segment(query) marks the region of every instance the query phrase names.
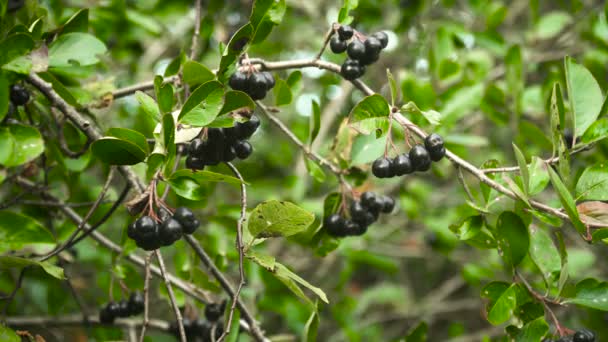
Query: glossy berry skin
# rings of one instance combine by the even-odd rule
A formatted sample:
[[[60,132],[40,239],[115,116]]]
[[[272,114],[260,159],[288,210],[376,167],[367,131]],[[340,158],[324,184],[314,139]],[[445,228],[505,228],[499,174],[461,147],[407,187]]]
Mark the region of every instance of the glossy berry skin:
[[[396,176],[401,176],[403,175],[412,173],[414,170],[411,162],[408,155],[406,154],[400,154],[394,158],[391,165],[392,171]]]
[[[587,329],[582,329],[578,331],[572,336],[572,341],[575,342],[594,342],[596,339],[595,334],[591,331]]]
[[[186,159],[185,164],[186,168],[194,170],[200,170],[204,169],[205,165],[205,164],[204,160],[198,157],[192,155],[188,155]]]
[[[136,231],[135,222],[132,222],[132,223],[128,225],[127,232],[127,236],[131,239],[135,240],[137,235]]]
[[[136,292],[131,293],[128,302],[129,311],[131,315],[137,315],[143,312],[145,303],[144,302],[144,297],[142,293],[138,291],[134,291]]]
[[[113,302],[109,302],[106,306],[101,309],[99,313],[99,319],[102,324],[112,324],[114,321],[116,317],[115,312],[116,314],[117,308],[117,304]]]
[[[425,147],[429,154],[432,161],[438,161],[442,159],[445,155],[446,150],[445,150],[443,138],[439,134],[433,133],[426,137],[424,143]]]
[[[390,213],[394,210],[395,204],[395,200],[389,196],[382,196],[380,197],[382,204],[382,208],[380,209],[382,213]]]
[[[345,223],[346,236],[359,236],[364,234],[367,230],[367,226],[361,224],[350,220],[346,220]]]
[[[365,192],[361,195],[360,200],[363,206],[375,215],[377,215],[382,209],[384,205],[384,203],[382,197],[375,194],[376,193],[370,192]]]
[[[122,300],[118,302],[118,306],[117,317],[121,317],[123,318],[131,316],[128,304],[128,301],[124,300]]]
[[[256,72],[258,73],[253,73],[249,78],[249,82],[248,86],[250,91],[254,89],[255,88],[259,88],[264,89],[264,91],[268,90],[266,77],[262,73]]]
[[[245,122],[239,122],[235,123],[234,127],[235,131],[235,135],[238,140],[246,139],[252,136],[257,130],[261,124],[260,119],[256,116],[251,116],[249,120]]]
[[[372,36],[366,39],[364,43],[366,55],[370,56],[379,54],[380,50],[382,49],[382,45],[380,41],[376,38]]]
[[[416,171],[427,171],[430,169],[431,163],[430,155],[424,146],[420,144],[417,144],[410,150],[409,155],[410,160],[412,164]]]
[[[148,216],[141,216],[135,223],[135,232],[134,230],[135,240],[156,239],[158,234],[158,225],[156,221],[152,217]]]
[[[235,155],[240,159],[245,159],[249,157],[252,153],[253,152],[253,148],[251,144],[247,141],[243,140],[245,141],[239,141],[235,143],[233,147],[234,147]]]
[[[211,303],[206,306],[204,311],[205,317],[208,321],[213,322],[219,320],[222,316],[224,312],[225,308],[225,302],[221,302],[223,303]]]
[[[206,144],[202,139],[197,138],[192,140],[188,146],[188,153],[191,155],[196,156],[198,157],[203,155],[205,150]]]
[[[338,28],[338,33],[339,39],[345,41],[351,39],[354,34],[354,30],[351,26],[345,25],[343,25]]]
[[[353,221],[360,223],[366,223],[368,219],[367,218],[368,210],[358,201],[353,201],[350,206],[350,214]]]
[[[348,44],[347,49],[347,53],[350,58],[355,60],[359,60],[365,57],[366,51],[364,43],[356,39],[354,40]]]
[[[174,212],[173,219],[179,222],[182,228],[183,233],[188,234],[193,234],[200,225],[200,221],[196,218],[194,214],[189,208],[185,207],[178,207]]]
[[[15,106],[19,106],[24,105],[29,101],[30,97],[30,95],[27,89],[22,86],[17,84],[13,84],[10,89],[10,100]]]
[[[360,65],[358,61],[354,60],[347,60],[342,64],[341,68],[340,73],[343,78],[347,80],[354,80],[362,76],[364,72],[364,67]]]
[[[389,40],[388,36],[385,32],[381,31],[380,31],[373,34],[372,33],[372,37],[376,38],[381,44],[381,48],[384,49],[388,44],[388,40]]]
[[[265,81],[266,89],[269,90],[273,88],[275,86],[276,82],[272,73],[265,71],[266,72],[261,72],[261,74],[265,79]]]
[[[337,214],[333,214],[324,219],[324,227],[329,235],[336,237],[344,236],[345,228],[345,222],[344,218]]]
[[[183,233],[182,226],[178,221],[173,218],[169,218],[162,223],[159,229],[159,237],[160,241],[163,246],[167,246],[171,245],[182,237]]]
[[[233,74],[232,74],[229,80],[229,84],[232,89],[237,90],[243,91],[247,89],[248,81],[248,77],[245,73],[238,71],[237,71]]]
[[[340,38],[336,36],[332,37],[329,44],[330,48],[333,53],[338,54],[343,53],[347,48],[347,44],[345,41],[338,39]]]
[[[387,158],[379,158],[374,161],[372,165],[372,174],[378,178],[389,178],[393,176],[394,174],[392,171],[392,160]]]
[[[229,162],[233,161],[236,157],[236,153],[234,147],[231,145],[226,145],[224,146],[223,157],[223,161],[225,162]]]

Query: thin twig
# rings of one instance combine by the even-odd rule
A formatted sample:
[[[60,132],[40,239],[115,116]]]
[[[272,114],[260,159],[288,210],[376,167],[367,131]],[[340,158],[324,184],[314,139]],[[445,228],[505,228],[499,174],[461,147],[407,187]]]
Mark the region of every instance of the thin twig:
[[[469,188],[468,184],[467,184],[461,169],[460,166],[456,166],[458,177],[459,180],[467,196],[471,202],[475,203],[475,199],[470,189]]]
[[[4,320],[8,326],[17,327],[45,327],[81,326],[85,321],[80,314],[71,314],[73,315],[58,316],[54,315],[50,316],[16,316],[8,317]],[[136,328],[142,326],[142,321],[136,318],[117,318],[111,326],[128,328],[131,327]],[[155,319],[151,319],[148,323],[148,327],[156,330],[168,332],[170,323],[166,321]],[[107,326],[109,325],[100,323],[98,315],[89,315],[86,320],[91,324],[98,326]]]
[[[247,203],[247,195],[245,182],[242,176],[236,167],[232,163],[228,162],[226,164],[237,178],[241,181],[241,206],[240,217],[237,223],[236,242],[236,246],[239,256],[239,274],[240,280],[233,297],[231,306],[223,334],[216,340],[219,342],[223,341],[225,337],[229,335],[235,309],[242,289],[245,284],[244,263],[244,247],[242,238],[243,232],[243,226],[246,219]]]
[[[200,37],[201,15],[202,9],[201,0],[195,0],[195,12],[194,33],[192,39],[191,49],[190,56],[190,60],[196,60],[198,53],[198,46]]]
[[[326,34],[324,39],[323,44],[319,52],[316,56],[316,59],[319,60],[322,56],[327,46],[330,41],[331,37],[335,34],[335,29],[337,28],[337,24],[333,24]]]
[[[485,169],[481,169],[484,173],[488,174],[497,173],[518,172],[520,170],[519,166],[512,166],[508,167],[490,168]],[[560,158],[559,155],[555,157],[549,158],[544,161],[545,164],[555,164],[559,162]],[[575,149],[570,152],[570,155],[573,155],[589,149],[589,146],[582,146],[582,147]]]
[[[152,254],[148,253],[145,259],[145,264],[144,293],[143,292],[144,300],[144,312],[143,321],[141,326],[141,330],[139,342],[143,342],[145,337],[146,329],[149,323],[149,297],[150,275],[151,258]]]
[[[177,323],[180,336],[181,342],[187,342],[181,313],[177,304],[171,284],[168,278],[164,262],[161,254],[159,248],[154,251],[156,255],[161,273],[166,286],[169,297],[174,313]]]
[[[24,278],[27,267],[25,267],[21,269],[16,282],[14,288],[9,295],[2,298],[0,298],[2,300],[6,300],[5,306],[3,307],[2,316],[6,316],[6,312],[12,301],[16,295],[19,289],[21,288],[23,279]]]

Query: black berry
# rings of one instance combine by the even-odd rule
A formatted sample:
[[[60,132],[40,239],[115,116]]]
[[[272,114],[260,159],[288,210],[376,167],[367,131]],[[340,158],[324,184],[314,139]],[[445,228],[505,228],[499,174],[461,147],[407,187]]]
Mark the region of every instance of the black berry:
[[[410,150],[409,155],[410,160],[415,170],[420,171],[427,171],[430,169],[431,163],[430,155],[423,145],[417,144]]]
[[[224,147],[223,156],[223,161],[225,162],[229,162],[233,161],[236,157],[236,155],[234,147],[231,145],[227,145]]]
[[[186,168],[194,170],[200,170],[204,169],[205,165],[205,164],[204,160],[200,158],[193,155],[188,155],[185,162]]]
[[[204,312],[206,319],[210,321],[210,322],[214,322],[218,320],[223,314],[225,309],[225,302],[221,302],[223,303],[211,303],[206,306]]]
[[[142,293],[138,291],[136,291],[132,293],[131,294],[128,301],[129,312],[133,315],[137,315],[143,312],[145,303],[144,302],[144,297]]]
[[[267,86],[267,82],[266,77],[262,74],[264,73],[254,73],[250,76],[249,81],[249,90],[251,91],[257,88],[260,88],[264,90],[264,92],[268,89]]]
[[[24,105],[29,101],[30,95],[27,89],[22,86],[17,84],[13,84],[10,89],[10,100],[15,106],[19,106]]]
[[[245,141],[237,141],[234,145],[234,151],[236,156],[240,159],[245,159],[249,157],[252,154],[253,150],[252,146],[248,141],[244,140]]]
[[[261,123],[259,118],[256,116],[251,116],[248,121],[244,122],[237,122],[234,127],[236,131],[236,137],[239,139],[246,139],[250,137],[259,127]]]
[[[203,155],[205,150],[206,144],[202,139],[193,139],[188,146],[188,153],[195,156],[199,157]]]
[[[364,192],[361,196],[360,200],[364,207],[366,208],[375,215],[377,215],[382,209],[384,205],[383,199],[379,196],[378,197],[375,193],[369,192]]]
[[[379,158],[374,161],[372,165],[372,171],[373,175],[379,178],[390,178],[393,174],[392,169],[391,171],[392,165],[392,160],[391,160],[387,158]]]
[[[173,215],[173,219],[179,222],[182,228],[183,233],[190,234],[194,233],[199,226],[201,222],[196,218],[194,214],[189,208],[185,207],[177,207]]]
[[[359,236],[364,234],[367,230],[367,226],[362,225],[356,222],[349,220],[345,220],[345,225],[346,235],[355,236]]]
[[[333,214],[324,219],[324,227],[329,235],[336,237],[344,236],[345,230],[345,222],[344,218],[337,214]]]
[[[412,164],[409,158],[408,154],[400,154],[393,159],[391,166],[393,172],[396,176],[400,176],[411,173],[414,171]]]
[[[369,56],[376,55],[378,55],[380,51],[382,48],[382,43],[378,39],[373,36],[371,36],[366,39],[364,43],[365,50],[365,54]]]
[[[385,32],[382,31],[371,34],[373,35],[371,36],[379,40],[381,44],[381,48],[384,49],[388,44],[388,36]]]
[[[366,223],[368,219],[367,218],[368,211],[367,210],[359,201],[354,201],[351,203],[350,210],[350,214],[353,221],[360,223]]]
[[[265,79],[265,83],[267,91],[268,90],[272,89],[275,85],[276,82],[272,73],[268,72],[261,72],[262,75]]]
[[[390,213],[394,210],[395,204],[395,200],[389,196],[381,196],[380,199],[382,203],[381,212],[386,213]]]
[[[137,235],[136,231],[135,222],[132,222],[132,223],[128,225],[127,232],[127,236],[131,239],[135,240]]]
[[[130,312],[129,308],[128,303],[126,300],[122,300],[118,302],[117,318],[118,317],[128,317],[131,315]]]
[[[238,71],[237,71],[233,74],[232,74],[229,80],[229,84],[232,89],[236,90],[245,91],[247,88],[248,82],[248,78],[246,74],[242,72]]]
[[[181,238],[183,234],[182,226],[178,221],[173,218],[169,218],[162,223],[159,229],[159,237],[160,241],[163,246],[168,246],[172,244]]]
[[[441,136],[435,133],[432,133],[426,137],[424,143],[425,147],[429,154],[432,161],[437,161],[441,160],[444,156],[446,152],[443,139]]]
[[[338,30],[339,39],[345,41],[351,38],[354,34],[354,30],[351,26],[345,25],[343,25],[339,27]]]
[[[347,53],[350,58],[355,60],[359,60],[365,57],[366,51],[365,44],[357,39],[356,39],[354,40],[348,44],[347,49]]]
[[[156,239],[158,235],[158,225],[156,221],[152,217],[148,216],[141,216],[135,223],[135,229],[134,233],[135,237],[135,240],[139,240]]]
[[[365,68],[364,66],[360,65],[359,61],[355,60],[348,59],[342,64],[340,74],[341,72],[342,77],[348,80],[352,80],[356,79],[360,77],[364,74]]]
[[[572,336],[572,341],[575,342],[594,342],[596,338],[594,333],[590,330],[586,329],[582,329],[578,331]]]
[[[117,304],[113,302],[109,302],[100,310],[99,317],[100,322],[104,324],[109,324],[113,323],[115,318],[116,318],[115,312],[117,311]]]
[[[339,39],[339,38],[335,36],[331,38],[330,43],[330,48],[333,53],[338,54],[343,53],[347,48],[347,43],[344,41]]]

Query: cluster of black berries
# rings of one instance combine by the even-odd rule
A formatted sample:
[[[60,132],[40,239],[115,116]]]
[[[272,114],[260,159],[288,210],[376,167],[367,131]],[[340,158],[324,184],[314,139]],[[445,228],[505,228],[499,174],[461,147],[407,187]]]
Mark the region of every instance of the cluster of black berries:
[[[595,342],[596,338],[595,333],[590,330],[586,329],[582,329],[569,336],[564,336],[556,340],[554,340],[547,338],[541,342]]]
[[[249,120],[245,122],[235,122],[234,127],[224,128],[207,128],[207,140],[197,138],[191,141],[188,147],[188,156],[186,159],[186,167],[195,170],[201,170],[207,165],[216,165],[221,162],[232,162],[235,158],[246,159],[253,153],[253,148],[248,140],[258,128],[261,122],[257,116],[251,116]]]
[[[242,91],[246,93],[254,100],[259,100],[264,99],[268,91],[272,89],[275,85],[275,80],[271,72],[255,72],[248,74],[237,70],[229,79],[229,84],[232,89]]]
[[[158,249],[162,246],[169,246],[181,238],[183,234],[192,234],[199,227],[200,223],[189,208],[184,207],[180,207],[175,210],[172,217],[165,219],[162,223],[158,223],[155,219],[149,216],[143,216],[138,219],[129,226],[127,232],[128,237],[136,241],[137,246],[147,251]]]
[[[144,311],[144,298],[141,292],[137,291],[131,294],[128,300],[122,300],[117,303],[112,301],[108,303],[100,310],[99,315],[99,319],[101,323],[106,324],[110,324],[114,322],[115,318],[120,317],[122,318],[137,315]]]
[[[331,38],[330,43],[330,48],[332,52],[338,54],[346,51],[349,58],[345,60],[341,67],[341,75],[348,80],[353,80],[362,76],[365,72],[365,66],[376,62],[379,58],[380,51],[384,49],[388,43],[388,35],[384,32],[377,32],[363,39],[359,34],[355,34],[355,30],[350,26],[346,25],[341,25],[337,31],[338,35]]]
[[[384,157],[376,159],[372,165],[372,171],[373,175],[379,178],[390,178],[396,176],[400,176],[418,171],[422,172],[430,170],[431,161],[439,161],[445,156],[446,150],[444,146],[444,141],[440,135],[434,133],[427,136],[423,144],[418,144],[414,145],[409,152],[401,154],[392,159]]]
[[[216,303],[208,304],[205,308],[205,319],[201,318],[194,320],[183,318],[182,321],[185,333],[188,341],[200,341],[207,342],[216,341],[222,334],[224,330],[223,324],[220,320],[225,310],[226,302]],[[172,322],[169,328],[169,332],[179,338],[179,331],[177,322]],[[214,332],[213,337],[212,336],[212,331]]]
[[[9,100],[10,98],[7,114],[10,115],[14,112],[15,108],[16,107],[24,105],[29,101],[30,97],[29,91],[24,87],[18,84],[14,84],[10,86]]]
[[[370,225],[377,221],[380,213],[390,213],[394,210],[395,200],[388,196],[379,196],[372,192],[364,192],[361,196],[360,201],[352,200],[350,207],[350,219],[346,219],[338,214],[332,214],[325,219],[324,226],[329,235],[336,237],[355,236],[359,236],[365,233]]]

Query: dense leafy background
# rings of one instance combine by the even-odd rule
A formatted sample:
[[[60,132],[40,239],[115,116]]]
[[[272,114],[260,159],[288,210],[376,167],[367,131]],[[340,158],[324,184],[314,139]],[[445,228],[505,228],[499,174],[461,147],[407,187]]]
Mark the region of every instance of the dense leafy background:
[[[204,1],[199,59],[188,61],[195,17],[192,1],[27,1],[20,11],[7,13],[4,2],[0,3],[0,119],[7,113],[9,84],[26,79],[28,72],[38,72],[66,102],[78,109],[106,135],[80,157],[71,159],[62,152],[56,134],[63,134],[70,150],[78,151],[88,139],[68,122],[60,133],[48,100],[31,86],[32,102],[0,126],[0,174],[2,201],[0,215],[0,291],[5,295],[13,290],[21,268],[28,266],[21,288],[3,313],[4,317],[66,315],[81,312],[62,278],[66,273],[89,314],[108,301],[110,288],[115,298],[121,298],[120,278],[129,289],[143,288],[143,270],[85,238],[66,256],[39,263],[31,256],[48,250],[52,243],[65,240],[77,227],[52,208],[34,204],[41,198],[14,184],[11,178],[19,174],[47,186],[48,191],[68,204],[95,201],[109,171],[108,163],[132,164],[142,179],[149,180],[155,168],[167,163],[166,181],[174,187],[166,202],[195,208],[205,223],[195,237],[232,280],[238,275],[235,229],[240,207],[238,182],[223,165],[195,177],[183,170],[170,174],[173,145],[190,139],[187,133],[174,133],[170,111],[178,110],[180,122],[197,125],[222,124],[215,117],[240,107],[255,107],[251,100],[223,85],[238,57],[229,41],[233,34],[250,35],[249,57],[274,61],[313,57],[321,48],[326,31],[333,22],[351,23],[360,32],[389,31],[391,41],[378,62],[368,68],[363,80],[387,99],[364,98],[363,94],[335,74],[314,68],[276,71],[277,85],[263,103],[281,108],[277,115],[301,140],[351,172],[346,179],[360,191],[369,189],[398,198],[398,211],[375,224],[365,236],[338,241],[315,235],[324,215],[324,207],[333,207],[339,190],[337,178],[303,157],[303,152],[261,114],[262,127],[251,140],[255,150],[252,158],[236,164],[248,184],[248,204],[257,213],[273,213],[281,200],[293,203],[273,227],[249,219],[249,231],[255,234],[269,229],[286,237],[269,239],[250,249],[245,264],[248,284],[241,296],[254,310],[267,336],[295,340],[307,335],[320,341],[391,341],[407,337],[407,341],[452,341],[503,340],[507,334],[521,341],[533,341],[556,329],[540,302],[528,291],[527,283],[541,296],[562,301],[568,305],[549,304],[565,327],[595,329],[601,341],[607,339],[606,315],[608,295],[605,230],[595,229],[588,245],[584,222],[591,217],[606,225],[607,179],[605,160],[608,151],[605,95],[608,85],[608,17],[602,1],[344,1],[258,1],[257,12],[248,1]],[[369,119],[366,109],[374,108],[372,115],[385,117],[391,98],[387,67],[397,82],[395,103],[412,122],[443,135],[450,150],[479,167],[521,166],[524,172],[491,174],[492,178],[518,194],[516,202],[464,174],[474,198],[468,198],[458,179],[458,171],[447,159],[433,165],[432,172],[387,180],[372,179],[368,164],[383,153],[386,136],[358,134],[343,124],[351,111],[351,120]],[[171,272],[213,293],[216,299],[226,298],[215,279],[203,269],[184,241],[163,250]],[[125,336],[120,328],[27,328],[51,341],[120,339]],[[157,89],[113,100],[111,91],[140,82],[153,81],[156,75],[175,75],[180,69],[193,94],[185,100],[181,87],[155,85]],[[132,218],[121,208],[99,230],[125,248],[125,254],[140,253],[124,231]],[[151,317],[174,320],[162,281],[153,279]],[[565,211],[573,223],[528,208],[531,198]],[[95,223],[117,198],[124,181],[120,180],[110,190],[107,200],[90,220]],[[561,136],[566,128],[580,136],[577,153],[568,157],[568,149]],[[176,289],[178,303],[200,310],[203,306]],[[151,330],[148,340],[172,341],[171,335]],[[560,155],[562,161],[550,169],[541,160]],[[344,57],[327,52],[322,58],[341,64]],[[404,149],[402,130],[395,128],[395,142]],[[84,217],[88,207],[73,208]],[[370,127],[387,129],[381,120]],[[0,336],[12,334],[0,325]],[[157,140],[152,150],[145,138]]]

